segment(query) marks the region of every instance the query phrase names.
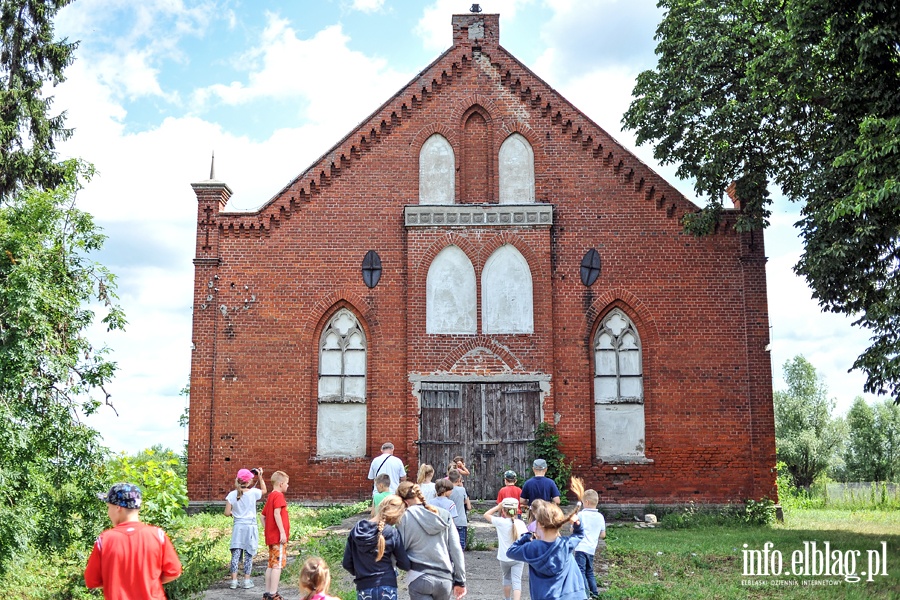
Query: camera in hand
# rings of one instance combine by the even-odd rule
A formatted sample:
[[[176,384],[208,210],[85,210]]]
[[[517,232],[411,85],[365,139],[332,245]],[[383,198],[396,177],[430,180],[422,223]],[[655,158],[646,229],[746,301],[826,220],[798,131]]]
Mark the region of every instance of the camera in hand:
[[[258,468],[254,468],[250,470],[253,475],[257,477],[259,476],[259,470]]]

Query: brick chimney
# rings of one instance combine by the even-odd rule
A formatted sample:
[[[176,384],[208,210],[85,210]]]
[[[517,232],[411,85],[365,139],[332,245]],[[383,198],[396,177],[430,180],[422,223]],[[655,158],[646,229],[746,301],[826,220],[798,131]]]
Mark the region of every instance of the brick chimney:
[[[474,49],[489,52],[499,46],[499,14],[482,14],[460,14],[452,16],[453,38],[453,46],[470,46]]]
[[[729,197],[733,204],[735,209],[739,211],[743,209],[743,205],[741,200],[737,194],[737,181],[732,181],[726,189],[726,193]]]

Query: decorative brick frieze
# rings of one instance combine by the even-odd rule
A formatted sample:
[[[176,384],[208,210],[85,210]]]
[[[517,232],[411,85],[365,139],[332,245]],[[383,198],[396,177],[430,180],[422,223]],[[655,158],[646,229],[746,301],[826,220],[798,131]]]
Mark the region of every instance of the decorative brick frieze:
[[[406,227],[424,227],[515,226],[549,227],[553,225],[553,205],[536,203],[521,205],[471,204],[459,205],[409,205],[404,208],[404,220]]]

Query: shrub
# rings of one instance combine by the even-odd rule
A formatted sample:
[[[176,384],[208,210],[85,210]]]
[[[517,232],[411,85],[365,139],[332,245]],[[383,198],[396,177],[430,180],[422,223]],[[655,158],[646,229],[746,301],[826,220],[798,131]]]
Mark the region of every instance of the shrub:
[[[775,518],[775,503],[770,499],[766,497],[757,501],[752,499],[747,499],[741,516],[741,520],[748,525],[757,526],[764,526],[773,522]]]
[[[555,431],[554,426],[546,422],[541,422],[534,432],[535,438],[529,445],[534,458],[543,458],[549,464],[546,476],[554,481],[561,492],[561,503],[568,504],[566,493],[569,487],[572,474],[572,462],[567,463],[565,455],[559,448],[559,436]]]
[[[143,451],[131,457],[123,453],[110,460],[107,466],[107,477],[110,483],[125,482],[136,484],[141,488],[143,497],[141,512],[141,520],[164,528],[168,527],[176,517],[184,515],[188,500],[185,478],[180,475],[181,467],[180,458],[171,451],[155,447]]]

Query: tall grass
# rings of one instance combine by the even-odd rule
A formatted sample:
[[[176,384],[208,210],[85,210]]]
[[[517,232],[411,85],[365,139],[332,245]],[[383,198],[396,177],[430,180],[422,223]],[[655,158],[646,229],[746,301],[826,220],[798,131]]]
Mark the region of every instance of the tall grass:
[[[167,530],[175,545],[185,570],[180,578],[165,587],[169,600],[183,600],[195,598],[217,581],[228,577],[229,550],[232,519],[216,511],[180,517],[173,520]],[[64,554],[45,555],[34,552],[20,557],[4,580],[5,598],[16,600],[84,600],[102,598],[102,592],[87,590],[84,584],[83,571],[90,552],[89,548],[72,548]],[[316,537],[312,535],[366,509],[365,502],[349,506],[332,506],[320,508],[308,508],[293,504],[288,507],[291,523],[291,540],[288,553],[295,557],[282,576],[283,585],[296,585],[299,573],[299,563],[309,556],[316,555],[324,557],[332,567],[333,574],[339,575],[345,536],[328,536]],[[355,600],[355,590],[340,590],[340,578],[335,576],[337,588],[333,588],[334,595]],[[260,550],[257,561],[267,554],[263,534],[260,530]],[[260,574],[259,567],[255,567],[255,574]]]
[[[786,470],[779,465],[778,486],[780,503],[786,508],[807,509],[876,510],[900,510],[900,486],[883,482],[838,483],[823,475],[816,480],[808,489],[796,488]]]

